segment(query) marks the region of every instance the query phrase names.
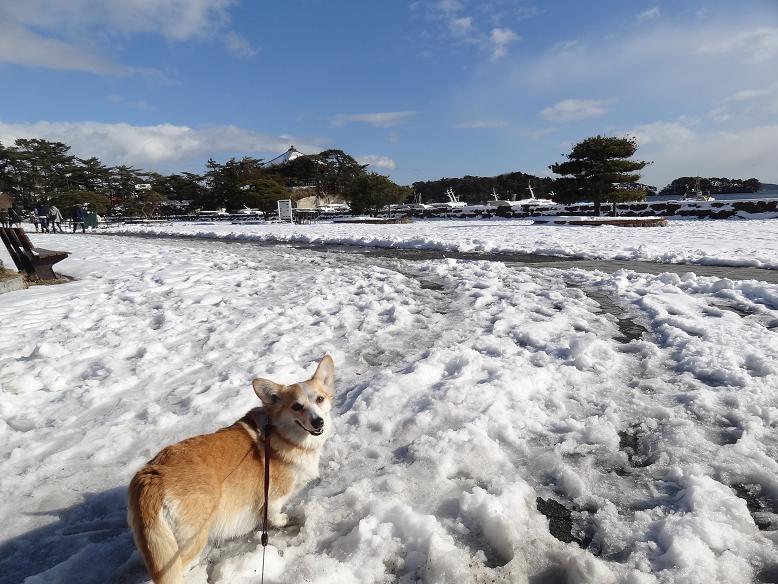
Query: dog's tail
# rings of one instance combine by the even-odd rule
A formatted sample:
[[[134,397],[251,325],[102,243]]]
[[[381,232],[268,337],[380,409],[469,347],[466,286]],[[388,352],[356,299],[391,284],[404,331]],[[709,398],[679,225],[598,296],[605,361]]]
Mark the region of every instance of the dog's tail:
[[[132,531],[135,543],[142,555],[148,571],[155,584],[181,584],[183,580],[183,564],[178,542],[164,512],[164,494],[161,477],[151,468],[147,467],[138,472],[130,483],[128,495],[128,523]]]

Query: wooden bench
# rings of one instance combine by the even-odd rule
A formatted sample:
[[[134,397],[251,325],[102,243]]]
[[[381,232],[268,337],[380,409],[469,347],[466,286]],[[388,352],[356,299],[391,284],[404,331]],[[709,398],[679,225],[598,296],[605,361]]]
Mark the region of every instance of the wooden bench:
[[[29,278],[44,280],[57,279],[57,277],[52,268],[54,264],[68,257],[71,253],[63,251],[55,251],[34,247],[27,234],[20,228],[1,227],[0,236],[19,272],[25,272]]]

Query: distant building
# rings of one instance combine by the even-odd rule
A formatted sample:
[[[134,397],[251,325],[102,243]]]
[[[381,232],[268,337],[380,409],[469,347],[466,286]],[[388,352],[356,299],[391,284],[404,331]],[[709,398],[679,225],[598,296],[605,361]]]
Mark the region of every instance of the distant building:
[[[292,145],[287,151],[276,157],[266,162],[263,162],[261,166],[266,167],[279,166],[305,155],[299,151]]]

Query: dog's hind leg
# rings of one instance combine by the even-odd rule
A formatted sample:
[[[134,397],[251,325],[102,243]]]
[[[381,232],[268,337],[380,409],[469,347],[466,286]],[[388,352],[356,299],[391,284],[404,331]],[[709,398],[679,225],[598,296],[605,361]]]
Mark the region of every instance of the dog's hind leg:
[[[180,553],[182,565],[184,569],[197,559],[208,542],[209,532],[209,526],[204,524],[201,529],[184,543],[180,543]]]

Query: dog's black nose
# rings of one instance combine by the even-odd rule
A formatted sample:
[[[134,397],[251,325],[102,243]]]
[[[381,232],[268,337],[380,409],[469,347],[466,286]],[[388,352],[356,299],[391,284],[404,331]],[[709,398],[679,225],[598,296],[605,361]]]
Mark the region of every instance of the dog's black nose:
[[[320,429],[324,426],[324,422],[323,418],[319,417],[315,417],[311,419],[312,426],[316,429]]]

